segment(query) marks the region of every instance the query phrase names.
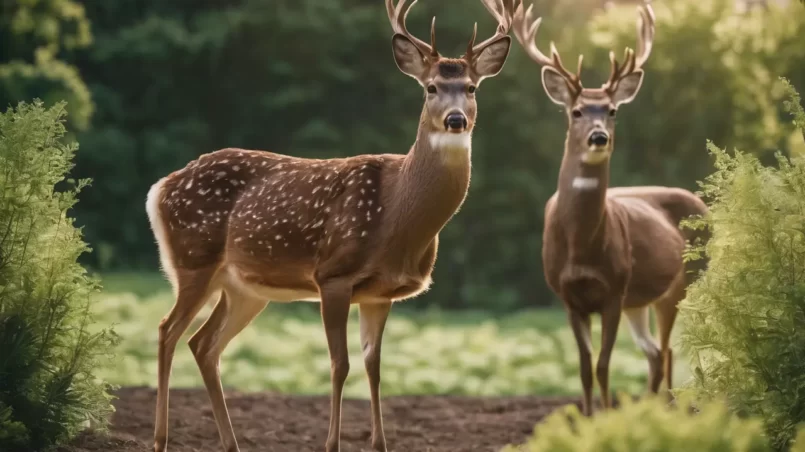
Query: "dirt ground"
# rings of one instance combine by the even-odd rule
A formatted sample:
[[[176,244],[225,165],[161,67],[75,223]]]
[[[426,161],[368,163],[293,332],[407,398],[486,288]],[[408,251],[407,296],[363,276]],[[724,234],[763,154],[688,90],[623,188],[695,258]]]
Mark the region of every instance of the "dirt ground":
[[[396,452],[476,452],[499,451],[505,444],[522,442],[533,430],[534,425],[559,406],[579,402],[577,398],[514,397],[500,398],[444,397],[438,396],[384,397],[383,404],[385,432],[389,450]],[[322,452],[328,428],[329,402],[328,396],[297,396],[227,392],[227,402],[241,452]],[[137,452],[152,451],[153,418],[156,392],[149,388],[124,388],[117,392],[116,409],[109,437],[86,433],[77,438],[71,447],[63,448],[60,452]],[[207,395],[202,389],[172,389],[170,402],[169,452],[219,452],[221,447]],[[341,452],[357,452],[370,451],[370,421],[369,402],[362,400],[344,400],[341,442]]]

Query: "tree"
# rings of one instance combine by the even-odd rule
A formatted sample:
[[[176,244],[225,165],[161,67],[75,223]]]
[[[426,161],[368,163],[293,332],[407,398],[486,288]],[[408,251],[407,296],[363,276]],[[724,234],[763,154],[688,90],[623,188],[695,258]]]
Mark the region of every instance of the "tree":
[[[203,153],[226,147],[261,149],[303,157],[333,157],[366,153],[405,153],[413,141],[422,100],[422,89],[395,68],[389,45],[391,32],[382,2],[365,0],[237,0],[233,2],[141,0],[86,3],[88,18],[94,23],[95,44],[71,59],[90,85],[97,109],[92,128],[79,136],[84,150],[77,159],[79,177],[96,176],[96,189],[85,195],[76,213],[96,251],[86,262],[101,269],[157,267],[156,250],[142,207],[149,185]],[[619,114],[612,185],[659,184],[693,188],[713,165],[705,149],[706,139],[753,150],[766,159],[774,148],[793,153],[792,128],[779,109],[780,89],[773,84],[777,74],[790,76],[793,83],[805,83],[805,48],[800,42],[805,30],[805,9],[794,5],[736,16],[732,0],[682,0],[657,4],[657,37],[639,98]],[[539,80],[539,69],[516,44],[501,74],[478,90],[479,120],[473,138],[473,177],[467,202],[443,231],[433,289],[412,305],[501,310],[552,303],[554,299],[543,280],[540,255],[543,205],[555,190],[566,125],[560,110],[546,98]],[[592,87],[609,72],[608,51],[636,45],[634,4],[596,10],[597,0],[574,1],[538,0],[534,9],[545,18],[538,39],[543,51],[553,39],[568,62],[585,53],[584,83]],[[427,36],[431,16],[436,14],[439,45],[445,55],[462,54],[474,21],[479,21],[479,35],[494,32],[494,21],[478,1],[448,11],[441,2],[421,1],[408,19],[414,34]]]
[[[72,124],[80,129],[88,126],[93,107],[89,90],[81,78],[76,67],[64,60],[72,52],[88,46],[92,41],[90,27],[82,5],[74,0],[1,0],[0,5],[0,41],[4,42],[0,50],[0,106],[38,97],[51,105],[65,99],[68,103]]]

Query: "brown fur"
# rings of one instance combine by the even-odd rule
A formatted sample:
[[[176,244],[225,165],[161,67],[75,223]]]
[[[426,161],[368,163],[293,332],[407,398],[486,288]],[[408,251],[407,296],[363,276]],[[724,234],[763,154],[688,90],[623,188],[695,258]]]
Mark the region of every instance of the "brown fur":
[[[416,139],[407,154],[365,155],[341,159],[313,160],[245,149],[225,149],[202,156],[156,183],[148,194],[147,212],[158,243],[162,265],[176,292],[176,304],[159,326],[158,383],[155,429],[155,452],[167,450],[169,376],[176,343],[207,300],[218,300],[210,316],[189,342],[209,394],[223,449],[228,452],[239,451],[224,399],[218,367],[220,356],[227,344],[261,312],[268,302],[319,301],[331,360],[332,398],[327,452],[339,451],[342,388],[350,368],[345,334],[350,304],[359,304],[361,339],[371,395],[372,449],[386,452],[379,395],[381,341],[392,302],[412,297],[427,289],[437,254],[439,232],[464,202],[470,181],[470,138],[476,115],[474,88],[483,78],[498,74],[508,54],[510,40],[501,28],[494,38],[473,48],[472,58],[446,59],[404,29],[404,0],[395,6],[386,1],[394,31],[393,50],[399,68],[427,89]],[[451,124],[446,119],[457,116],[462,120]]]

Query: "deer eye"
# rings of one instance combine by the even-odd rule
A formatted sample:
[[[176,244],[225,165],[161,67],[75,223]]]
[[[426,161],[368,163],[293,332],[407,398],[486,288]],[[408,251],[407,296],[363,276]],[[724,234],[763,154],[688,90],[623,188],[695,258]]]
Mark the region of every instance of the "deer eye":
[[[429,85],[427,88],[427,92],[431,94],[435,94],[437,91],[435,85]]]
[[[468,88],[468,91],[470,94],[475,93],[476,89],[476,86],[472,85],[471,84]]]
[[[613,108],[612,107],[609,111],[609,116],[611,117],[615,117],[617,112],[617,110]]]
[[[582,117],[582,113],[580,109],[573,109],[572,111],[572,115],[574,118],[578,118]]]

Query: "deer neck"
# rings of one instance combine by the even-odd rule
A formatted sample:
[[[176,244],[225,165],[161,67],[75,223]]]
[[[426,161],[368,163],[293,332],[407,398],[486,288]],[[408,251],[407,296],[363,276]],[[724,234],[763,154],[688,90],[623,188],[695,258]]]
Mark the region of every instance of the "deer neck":
[[[557,221],[561,222],[564,230],[570,242],[585,247],[592,247],[599,242],[604,232],[605,220],[607,215],[606,198],[609,176],[609,160],[593,165],[582,162],[580,153],[570,151],[567,140],[559,175],[555,216]]]
[[[403,237],[404,248],[415,253],[419,250],[423,252],[463,203],[468,190],[471,171],[471,140],[470,131],[463,134],[451,134],[446,132],[432,131],[430,120],[423,111],[415,142],[403,162],[394,192],[394,204],[396,215],[394,225],[395,235]]]

